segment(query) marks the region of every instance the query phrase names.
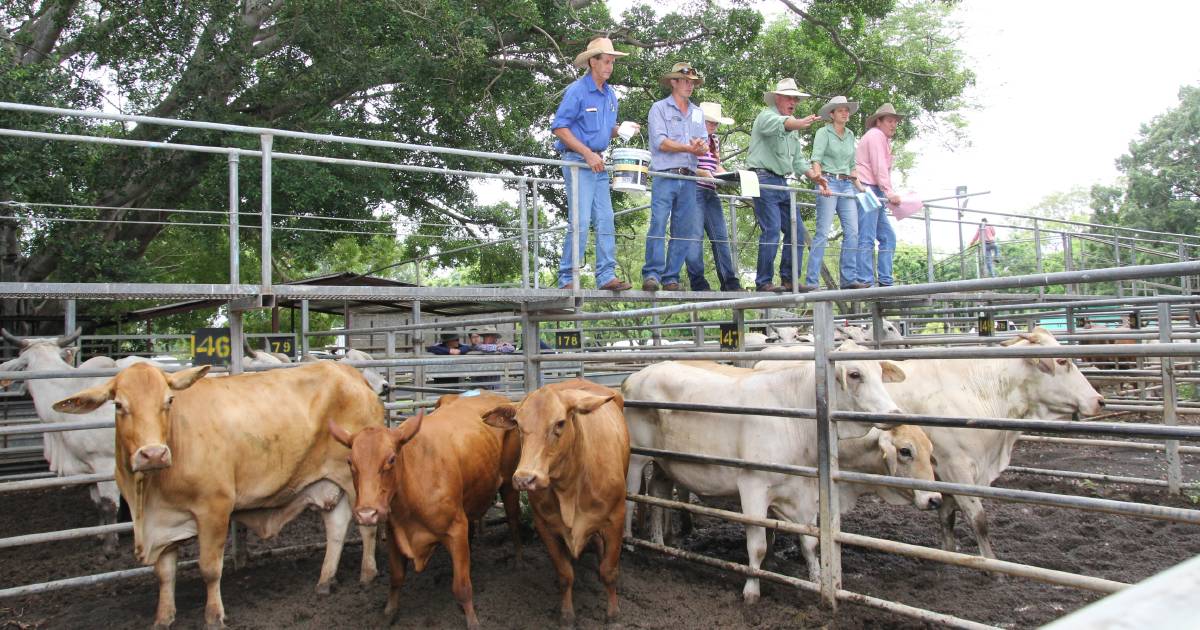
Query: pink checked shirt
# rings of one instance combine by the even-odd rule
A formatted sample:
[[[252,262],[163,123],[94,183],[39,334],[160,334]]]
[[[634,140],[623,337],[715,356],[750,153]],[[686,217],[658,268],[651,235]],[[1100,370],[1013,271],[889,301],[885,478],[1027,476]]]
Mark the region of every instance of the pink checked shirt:
[[[856,150],[856,170],[861,184],[878,186],[885,194],[893,192],[890,175],[893,164],[893,158],[889,139],[878,127],[874,127],[865,133],[859,141]]]

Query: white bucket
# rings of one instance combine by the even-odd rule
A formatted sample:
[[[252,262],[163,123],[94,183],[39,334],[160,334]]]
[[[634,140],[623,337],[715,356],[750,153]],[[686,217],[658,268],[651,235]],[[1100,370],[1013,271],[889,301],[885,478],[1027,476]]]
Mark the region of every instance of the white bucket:
[[[648,174],[651,155],[648,150],[632,148],[619,148],[611,151],[611,162],[612,166],[611,179],[611,189],[622,192],[646,192],[649,178]]]

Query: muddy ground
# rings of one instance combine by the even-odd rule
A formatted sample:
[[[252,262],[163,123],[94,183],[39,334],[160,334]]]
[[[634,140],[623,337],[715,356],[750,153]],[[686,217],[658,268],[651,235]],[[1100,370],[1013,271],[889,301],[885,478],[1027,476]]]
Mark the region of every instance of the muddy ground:
[[[862,606],[842,604],[836,620],[820,609],[814,596],[764,581],[762,602],[750,609],[740,603],[742,578],[641,550],[623,553],[620,578],[621,624],[630,628],[917,628],[924,624]],[[1134,583],[1200,552],[1200,527],[1143,519],[986,501],[997,552],[1003,559]],[[1004,627],[1034,628],[1098,598],[1095,594],[1016,578],[998,579],[979,572],[845,546],[843,555],[845,589]],[[237,628],[383,628],[382,610],[388,586],[384,575],[365,588],[356,583],[361,547],[348,545],[339,570],[340,583],[328,597],[313,593],[322,552],[257,560],[241,571],[226,573],[222,588],[229,626]],[[476,608],[484,628],[555,627],[558,599],[553,570],[541,545],[528,531],[525,566],[513,568],[513,550],[502,525],[489,527],[472,545]],[[153,621],[157,589],[152,575],[109,584],[0,601],[0,628],[147,628]],[[0,588],[133,567],[129,536],[122,536],[122,555],[108,561],[100,556],[98,542],[82,540],[0,550]],[[1161,453],[1024,443],[1019,446],[1013,465],[1165,478],[1165,463]],[[86,489],[4,495],[0,500],[0,536],[10,536],[94,524]],[[397,627],[463,628],[463,617],[451,594],[449,557],[440,550],[424,574],[409,574]],[[935,515],[867,499],[842,521],[846,531],[930,546],[939,544]],[[1156,488],[1060,480],[1008,472],[996,484],[1000,486],[1193,508],[1189,498],[1169,499]],[[700,518],[695,532],[677,543],[687,549],[740,563],[746,559],[741,526]],[[580,628],[601,627],[604,617],[603,590],[594,572],[595,558],[582,558],[575,593]],[[182,570],[177,584],[178,628],[201,627],[205,591],[196,569]],[[318,517],[308,513],[271,542],[250,541],[255,550],[323,540]],[[765,568],[800,577],[807,575],[795,538],[780,536]],[[959,519],[958,538],[962,551],[975,552],[973,537]],[[1200,458],[1185,458],[1185,479],[1200,479]],[[378,563],[387,566],[381,549]],[[194,557],[193,546],[183,556]]]

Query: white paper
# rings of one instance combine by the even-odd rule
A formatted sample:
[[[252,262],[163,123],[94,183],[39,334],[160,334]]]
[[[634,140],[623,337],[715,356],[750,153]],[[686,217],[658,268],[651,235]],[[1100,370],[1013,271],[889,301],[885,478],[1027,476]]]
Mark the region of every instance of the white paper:
[[[639,130],[639,125],[631,121],[622,121],[618,127],[617,132],[619,137],[624,141],[629,141]]]
[[[740,187],[742,196],[756,198],[760,196],[759,182],[757,175],[754,171],[744,170],[739,170]]]

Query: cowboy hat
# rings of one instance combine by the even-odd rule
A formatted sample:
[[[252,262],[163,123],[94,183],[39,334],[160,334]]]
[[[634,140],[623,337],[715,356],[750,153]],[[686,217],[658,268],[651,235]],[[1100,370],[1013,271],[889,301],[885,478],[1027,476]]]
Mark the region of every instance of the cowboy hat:
[[[859,102],[851,102],[844,96],[839,96],[832,97],[819,111],[819,116],[824,120],[831,122],[832,120],[831,112],[840,107],[847,107],[852,116],[859,108]]]
[[[728,125],[734,123],[734,119],[722,116],[722,107],[720,103],[714,102],[701,102],[700,107],[703,112],[705,121]]]
[[[601,54],[608,54],[617,57],[627,56],[628,53],[619,52],[614,49],[612,41],[608,38],[602,37],[597,37],[589,42],[586,50],[578,54],[574,60],[574,65],[580,68],[586,68],[588,59]]]
[[[869,129],[873,128],[880,117],[887,115],[895,116],[902,119],[905,116],[897,113],[891,103],[885,103],[876,110],[877,111],[865,120],[865,128]]]
[[[774,90],[764,92],[763,98],[766,105],[771,106],[775,105],[773,95],[776,94],[801,98],[808,98],[810,95],[799,90],[794,79],[786,78],[779,81]]]
[[[696,87],[703,85],[704,80],[702,75],[688,62],[680,62],[673,65],[671,71],[659,78],[660,84],[667,89],[671,88],[670,79],[692,79],[695,83]]]
[[[456,332],[444,332],[440,335],[440,339],[443,343],[456,340],[460,340],[460,334]]]

